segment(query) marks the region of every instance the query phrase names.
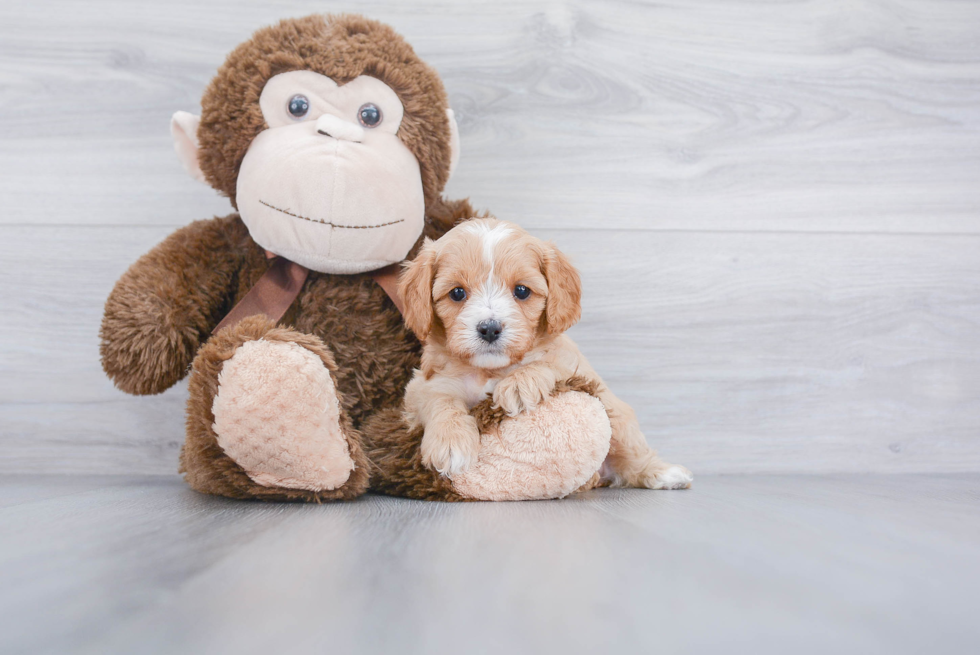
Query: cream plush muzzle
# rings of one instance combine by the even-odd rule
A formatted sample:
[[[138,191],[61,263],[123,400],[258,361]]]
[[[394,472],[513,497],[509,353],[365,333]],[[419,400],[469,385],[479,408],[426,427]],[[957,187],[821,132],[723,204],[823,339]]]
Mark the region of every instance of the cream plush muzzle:
[[[404,110],[396,94],[378,79],[362,76],[342,86],[324,76],[306,70],[275,75],[265,86],[260,103],[269,128],[254,138],[242,163],[237,182],[237,201],[242,218],[254,240],[264,248],[318,272],[341,274],[366,272],[403,260],[423,229],[425,205],[418,161],[396,135]],[[375,128],[358,124],[358,110],[368,102],[379,108],[383,119]],[[291,116],[288,110],[291,97],[302,96],[310,106],[304,117]]]
[[[396,136],[365,131],[362,143],[321,135],[312,121],[265,130],[252,142],[239,173],[237,189],[238,209],[252,237],[260,246],[318,272],[342,274],[370,271],[404,259],[424,227],[424,200],[418,162]]]

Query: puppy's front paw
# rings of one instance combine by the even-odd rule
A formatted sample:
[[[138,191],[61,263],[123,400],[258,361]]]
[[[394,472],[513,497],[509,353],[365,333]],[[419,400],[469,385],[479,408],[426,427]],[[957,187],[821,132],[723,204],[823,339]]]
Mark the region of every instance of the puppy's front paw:
[[[511,417],[515,416],[522,411],[535,409],[545,398],[549,397],[555,386],[553,374],[529,366],[524,368],[519,368],[501,380],[496,386],[493,392],[493,400],[494,406],[504,410]]]
[[[421,445],[422,462],[426,466],[434,469],[444,475],[450,476],[463,471],[476,462],[480,445],[480,436],[476,421],[471,415],[461,415],[450,420],[436,421],[426,425]]]
[[[649,466],[641,473],[638,486],[645,488],[669,490],[690,488],[694,475],[684,466],[670,464],[663,462],[659,462],[655,465]]]

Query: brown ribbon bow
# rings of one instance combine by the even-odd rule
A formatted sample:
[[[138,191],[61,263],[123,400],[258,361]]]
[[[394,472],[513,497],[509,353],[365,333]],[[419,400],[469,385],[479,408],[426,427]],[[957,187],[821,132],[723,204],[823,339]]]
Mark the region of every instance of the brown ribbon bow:
[[[282,257],[273,256],[274,260],[268,269],[256,283],[219,323],[212,331],[213,334],[226,327],[235,325],[248,316],[264,314],[276,323],[283,317],[301,290],[309,274],[309,269]],[[374,279],[392,300],[399,312],[403,314],[403,304],[397,292],[399,264],[394,264],[370,273]]]

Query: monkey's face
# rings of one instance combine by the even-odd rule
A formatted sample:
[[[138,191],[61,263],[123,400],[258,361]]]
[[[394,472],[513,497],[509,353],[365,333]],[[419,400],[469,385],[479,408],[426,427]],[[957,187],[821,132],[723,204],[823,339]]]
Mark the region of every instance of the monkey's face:
[[[256,244],[316,271],[339,274],[361,273],[404,260],[423,232],[427,214],[435,223],[445,220],[435,208],[460,156],[458,128],[440,78],[390,26],[355,15],[317,16],[286,20],[260,30],[231,53],[203,94],[201,117],[185,112],[175,112],[170,126],[178,155],[189,173],[232,199]]]
[[[378,79],[362,75],[341,86],[320,73],[300,70],[275,75],[265,84],[259,102],[267,127],[251,143],[239,170],[236,196],[240,214],[256,244],[321,273],[349,274],[369,271],[403,260],[423,230],[425,206],[419,163],[397,135],[405,109],[394,91]]]

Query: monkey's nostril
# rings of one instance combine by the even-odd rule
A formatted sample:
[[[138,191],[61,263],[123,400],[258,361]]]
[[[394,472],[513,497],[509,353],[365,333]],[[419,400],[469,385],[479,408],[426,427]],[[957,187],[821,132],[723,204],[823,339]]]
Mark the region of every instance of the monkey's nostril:
[[[502,326],[500,322],[493,319],[488,319],[480,322],[477,326],[477,331],[482,339],[488,343],[493,343],[498,339],[502,331]]]

